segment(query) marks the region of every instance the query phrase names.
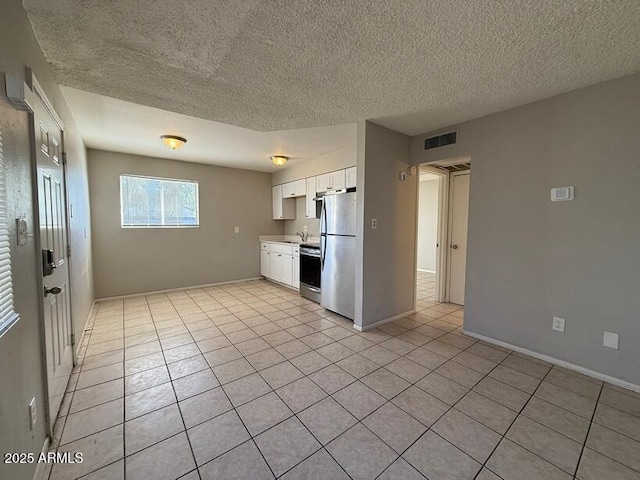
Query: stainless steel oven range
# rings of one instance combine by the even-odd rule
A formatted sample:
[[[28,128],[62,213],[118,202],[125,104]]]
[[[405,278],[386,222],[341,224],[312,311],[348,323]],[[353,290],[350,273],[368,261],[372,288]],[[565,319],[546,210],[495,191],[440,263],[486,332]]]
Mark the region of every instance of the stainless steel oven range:
[[[320,303],[321,299],[321,261],[320,244],[316,243],[300,244],[300,295],[313,301]]]

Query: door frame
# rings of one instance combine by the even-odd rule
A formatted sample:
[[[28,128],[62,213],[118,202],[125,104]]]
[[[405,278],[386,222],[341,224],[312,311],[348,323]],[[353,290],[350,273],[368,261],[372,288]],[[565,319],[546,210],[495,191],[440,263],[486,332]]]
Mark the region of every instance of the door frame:
[[[471,170],[451,172],[437,167],[455,164],[471,162],[470,157],[457,157],[453,158],[420,164],[419,170],[440,176],[439,183],[439,197],[437,229],[437,240],[435,286],[435,302],[444,303],[449,303],[450,255],[451,221],[450,217],[452,197],[451,183],[454,175],[471,174]],[[420,212],[419,201],[420,184],[418,179],[418,187],[416,197],[416,247],[414,268],[417,272],[418,244],[418,224]],[[417,298],[414,293],[414,308],[416,308]],[[414,275],[415,281],[417,284],[417,275]]]
[[[31,138],[31,162],[33,217],[33,223],[34,241],[37,255],[36,264],[36,271],[38,290],[39,325],[43,326],[44,312],[44,299],[42,293],[44,288],[43,269],[40,254],[42,247],[40,233],[38,174],[36,140],[35,109],[38,101],[43,104],[47,112],[58,126],[61,132],[60,144],[61,160],[63,170],[64,208],[66,224],[66,230],[67,250],[70,244],[70,226],[68,182],[68,173],[66,161],[65,136],[65,126],[32,71],[28,68],[25,86],[25,102],[29,108],[29,126]],[[40,333],[41,353],[42,351],[41,361],[43,368],[43,378],[45,395],[44,402],[47,434],[53,439],[53,423],[50,418],[49,394],[45,330],[41,328]],[[75,340],[75,319],[73,309],[71,258],[67,255],[69,282],[67,286],[69,293],[69,312],[72,347],[72,358],[73,366],[77,366],[77,354]]]

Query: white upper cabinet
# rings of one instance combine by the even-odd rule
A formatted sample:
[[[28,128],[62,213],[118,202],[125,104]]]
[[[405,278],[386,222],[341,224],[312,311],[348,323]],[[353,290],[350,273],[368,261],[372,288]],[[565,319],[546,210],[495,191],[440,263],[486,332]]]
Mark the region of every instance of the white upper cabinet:
[[[283,198],[283,185],[278,185],[273,187],[272,188],[272,206],[273,218],[274,220],[295,219],[295,200]]]
[[[306,183],[305,179],[287,183],[282,186],[283,190],[282,191],[283,198],[292,198],[304,196],[306,195]]]
[[[306,179],[306,218],[317,218],[316,211],[316,201],[314,201],[316,194],[317,190],[317,186],[316,177],[311,177]]]
[[[346,174],[346,188],[349,188],[356,187],[357,179],[357,169],[355,166],[349,168],[345,170]]]
[[[331,177],[330,173],[326,173],[326,174],[319,175],[316,177],[317,185],[317,192],[323,192],[328,190],[332,190],[331,181]]]
[[[317,182],[317,191],[321,192],[341,189],[345,188],[346,183],[346,179],[345,170],[336,171],[316,176]]]
[[[346,177],[345,170],[339,170],[330,173],[331,179],[331,185],[333,190],[344,189],[346,186]]]

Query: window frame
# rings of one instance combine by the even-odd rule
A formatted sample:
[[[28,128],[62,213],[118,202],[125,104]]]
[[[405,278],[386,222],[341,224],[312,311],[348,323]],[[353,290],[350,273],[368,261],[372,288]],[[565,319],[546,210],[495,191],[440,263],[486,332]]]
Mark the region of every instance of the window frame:
[[[0,285],[7,288],[4,290],[0,290],[0,338],[6,334],[20,319],[19,315],[15,310],[12,263],[13,265],[12,245],[11,241],[9,212],[7,206],[7,194],[6,171],[3,150],[2,132],[0,130],[0,267],[6,272],[0,276]],[[3,311],[6,311],[5,315],[1,315]],[[2,257],[8,257],[3,260]],[[4,267],[1,263],[5,263]]]
[[[199,190],[199,183],[197,180],[172,178],[133,174],[120,174],[119,177],[120,203],[120,225],[121,229],[192,229],[200,227],[200,213]],[[194,185],[195,190],[196,209],[195,224],[187,225],[169,224],[171,225],[125,225],[124,220],[124,204],[122,182],[124,177],[145,179],[146,180],[156,180],[168,182],[183,183]],[[164,222],[164,214],[162,219]]]

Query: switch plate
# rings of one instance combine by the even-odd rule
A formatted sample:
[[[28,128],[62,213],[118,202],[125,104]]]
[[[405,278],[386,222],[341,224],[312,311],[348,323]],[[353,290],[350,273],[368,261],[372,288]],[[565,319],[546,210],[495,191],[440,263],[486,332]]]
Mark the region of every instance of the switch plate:
[[[236,234],[240,232],[240,230],[239,226],[235,226],[234,229],[234,233],[236,233]]]
[[[371,221],[371,228],[373,229],[377,229],[378,227],[378,219],[376,218],[372,218]]]
[[[36,399],[37,398],[33,397],[30,402],[29,405],[30,428],[33,429],[37,421],[37,410]]]
[[[619,349],[619,334],[605,331],[604,333],[603,340],[603,346],[610,348],[617,349]]]
[[[565,319],[563,318],[557,317],[553,317],[552,328],[553,330],[564,333],[565,329]]]

